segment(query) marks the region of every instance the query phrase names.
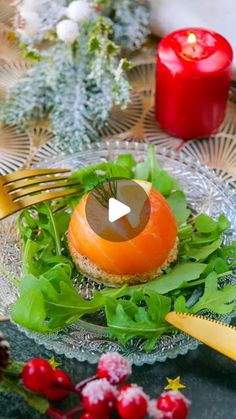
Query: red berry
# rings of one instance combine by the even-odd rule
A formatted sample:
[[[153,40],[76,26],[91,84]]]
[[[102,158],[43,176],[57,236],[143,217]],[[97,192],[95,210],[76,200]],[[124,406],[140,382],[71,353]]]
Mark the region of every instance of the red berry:
[[[88,412],[96,417],[100,417],[104,418],[112,410],[116,403],[116,396],[117,392],[115,388],[105,379],[99,379],[91,382],[86,385],[82,391],[82,397],[84,406]]]
[[[95,416],[89,413],[90,412],[86,412],[79,418],[82,419],[109,419],[109,416]]]
[[[49,362],[41,358],[35,358],[28,361],[25,365],[21,374],[21,377],[26,388],[27,388],[33,392],[41,392],[46,388],[50,386],[53,381],[53,370]]]
[[[132,385],[125,390],[120,392],[118,399],[117,408],[119,414],[122,419],[142,419],[146,416],[148,407],[148,398],[144,392],[143,392],[142,388],[136,385]]]
[[[62,386],[74,388],[70,378],[68,374],[62,370],[54,370],[54,377],[52,385],[44,390],[43,393],[49,400],[61,400],[68,396],[70,390],[65,390],[54,385],[56,384],[61,384]]]
[[[98,364],[97,375],[101,378],[106,378],[111,384],[116,385],[120,384],[125,381],[128,376],[131,375],[131,366],[128,360],[120,355],[119,353],[115,352],[109,352],[103,355],[102,355]]]
[[[189,402],[180,392],[176,391],[168,391],[170,392],[163,393],[159,398],[156,403],[157,408],[164,413],[163,419],[186,419],[188,414],[188,408]]]

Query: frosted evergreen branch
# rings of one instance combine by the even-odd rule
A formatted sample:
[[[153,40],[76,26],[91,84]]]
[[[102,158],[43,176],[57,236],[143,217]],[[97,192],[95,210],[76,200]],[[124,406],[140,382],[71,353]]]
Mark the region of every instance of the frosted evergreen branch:
[[[91,11],[85,8],[89,20],[78,23],[67,18],[68,11],[67,6],[71,4],[71,0],[32,0],[33,7],[37,7],[37,12],[29,15],[31,20],[35,19],[37,29],[34,33],[28,22],[23,20],[16,31],[23,42],[22,50],[29,59],[33,60],[34,67],[27,71],[17,83],[10,89],[6,98],[0,105],[0,115],[5,123],[17,126],[19,130],[23,130],[34,120],[49,116],[56,141],[68,148],[76,143],[80,144],[99,140],[98,130],[107,119],[114,103],[124,108],[128,105],[131,88],[126,76],[126,70],[130,67],[127,59],[120,59],[120,52],[123,47],[131,48],[141,45],[148,31],[148,9],[143,0],[90,0]],[[38,49],[38,43],[44,40],[50,41],[48,48]],[[56,30],[58,22],[66,18],[70,23],[61,26],[60,31]],[[97,10],[97,4],[102,8]]]

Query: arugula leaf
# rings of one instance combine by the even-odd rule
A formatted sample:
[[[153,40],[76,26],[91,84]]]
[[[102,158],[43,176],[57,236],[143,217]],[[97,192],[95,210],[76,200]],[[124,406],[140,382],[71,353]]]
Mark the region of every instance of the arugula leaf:
[[[159,173],[162,170],[157,161],[155,149],[153,145],[149,145],[147,155],[144,161],[144,162],[139,163],[136,165],[134,177],[138,179],[146,180],[152,182],[153,182],[156,177]]]
[[[163,296],[159,296],[155,293],[149,292],[149,295],[143,295],[142,300],[145,301],[147,307],[141,307],[131,301],[123,300],[116,301],[116,300],[112,298],[107,300],[105,307],[107,322],[111,336],[118,338],[119,341],[124,344],[134,337],[140,337],[147,340],[145,347],[147,351],[151,351],[159,337],[172,329],[165,321],[165,315],[170,311],[171,305],[171,299]]]
[[[219,216],[217,221],[216,221],[211,217],[205,214],[201,214],[196,217],[195,222],[195,226],[197,230],[198,231],[202,233],[213,233],[217,231],[218,235],[229,228],[230,226],[230,222],[224,214],[223,214]]]
[[[219,250],[220,255],[226,259],[227,260],[229,258],[235,260],[236,260],[236,241],[233,241],[230,245],[222,247]]]
[[[23,211],[18,220],[18,224],[25,243],[23,257],[23,272],[26,274],[31,274],[38,276],[46,271],[58,263],[72,263],[71,258],[67,250],[66,237],[70,216],[65,210],[54,213],[52,209],[52,204],[46,203],[38,205],[35,207]]]
[[[55,299],[49,299],[45,296],[46,309],[49,320],[49,326],[52,330],[60,328],[62,324],[65,326],[70,324],[74,322],[84,315],[96,312],[104,306],[104,300],[103,296],[99,292],[95,293],[93,300],[86,300],[80,296],[73,286],[69,286],[66,282],[60,282],[60,291],[57,295]]]
[[[63,328],[76,321],[83,315],[93,313],[104,307],[106,298],[113,296],[115,299],[124,294],[126,287],[118,289],[106,289],[103,291],[95,292],[93,300],[87,300],[80,296],[74,287],[70,278],[71,270],[69,266],[61,264],[53,268],[45,274],[37,278],[32,275],[28,275],[23,278],[20,285],[21,295],[12,307],[12,317],[14,321],[23,326],[38,332],[51,332]]]
[[[218,229],[221,233],[222,232],[226,230],[230,227],[231,224],[227,217],[223,214],[219,216],[218,221]]]
[[[174,307],[174,311],[178,312],[179,313],[185,313],[190,311],[186,306],[186,300],[184,296],[182,295],[181,295],[175,300]]]
[[[209,233],[214,232],[217,228],[218,224],[213,219],[213,218],[205,214],[201,214],[196,217],[195,222],[196,229],[202,233]]]
[[[12,307],[11,311],[12,315],[12,319],[17,323],[24,327],[28,328],[37,332],[47,332],[50,330],[45,322],[46,317],[46,313],[44,299],[42,292],[36,288],[28,291],[19,297],[15,303]]]
[[[183,283],[192,281],[199,278],[204,271],[207,265],[203,263],[189,262],[183,262],[178,264],[166,274],[164,274],[160,277],[144,285],[143,284],[144,290],[151,290],[155,291],[160,294],[165,294],[180,287]]]
[[[184,254],[187,256],[198,261],[202,261],[206,260],[209,255],[210,255],[221,246],[222,242],[222,238],[219,238],[212,243],[208,245],[200,247],[192,247]]]
[[[105,181],[108,177],[123,178],[133,178],[133,173],[132,169],[135,164],[135,160],[128,157],[130,155],[124,155],[123,157],[119,156],[115,162],[109,161],[90,165],[79,170],[75,172],[69,177],[68,182],[72,180],[77,180],[80,188],[83,187],[85,193],[89,191],[99,184],[100,182]]]
[[[89,301],[80,296],[73,286],[65,282],[61,281],[59,284],[59,292],[56,291],[49,282],[42,277],[38,279],[36,277],[37,285],[35,283],[35,288],[24,292],[18,299],[12,308],[12,318],[19,324],[32,330],[39,332],[47,332],[57,330],[70,324],[78,320],[81,316],[98,311],[104,304],[104,297],[98,293],[94,296],[93,300]]]
[[[150,145],[148,149],[147,156],[144,162],[138,163],[135,168],[134,177],[140,179],[146,180],[152,183],[155,188],[162,194],[168,197],[173,190],[178,190],[179,186],[178,181],[174,178],[165,170],[161,168],[158,162],[154,146]]]
[[[55,265],[60,264],[72,264],[71,258],[64,256],[59,256],[54,254],[54,243],[52,239],[48,238],[49,239],[41,242],[38,242],[34,240],[29,239],[26,243],[24,250],[22,264],[24,274],[31,274],[35,276],[42,274]]]
[[[38,219],[36,217],[32,217],[31,213],[33,209],[33,207],[30,209],[26,209],[21,212],[19,216],[17,221],[17,225],[24,243],[26,243],[28,239],[30,239],[33,235],[35,231],[38,231],[38,227],[39,227],[38,223]]]
[[[8,376],[9,377],[4,377],[1,383],[0,384],[0,392],[6,393],[13,392],[21,396],[28,404],[30,406],[42,414],[45,414],[50,406],[48,401],[42,397],[26,390],[24,387],[19,384],[18,383],[18,379],[15,379]]]
[[[164,196],[167,197],[170,195],[173,190],[175,190],[179,189],[179,185],[177,181],[166,171],[164,170],[160,170],[158,174],[154,177],[153,182],[152,182],[154,187]]]
[[[236,297],[236,289],[235,285],[227,285],[222,289],[218,289],[218,280],[216,272],[211,272],[206,279],[204,292],[202,296],[196,304],[192,307],[191,312],[196,313],[204,309],[207,309],[215,313],[220,314],[226,314],[230,313],[235,309]]]
[[[180,226],[186,223],[191,211],[187,208],[187,202],[184,193],[181,191],[175,191],[166,199],[169,204],[176,219],[177,224]]]
[[[208,262],[208,273],[210,273],[210,271],[214,271],[218,274],[221,274],[227,272],[230,268],[231,267],[230,264],[226,263],[228,262],[222,258],[218,257],[215,257],[215,253],[214,255],[213,255],[215,258]],[[206,275],[206,270],[205,273]]]
[[[115,159],[114,163],[119,166],[124,167],[130,170],[130,175],[131,177],[133,173],[132,170],[136,165],[137,164],[132,154],[121,154]]]
[[[57,255],[61,255],[61,247],[60,240],[61,238],[58,231],[58,225],[56,221],[56,215],[57,214],[53,215],[52,210],[50,204],[46,202],[47,203],[39,204],[38,207],[39,221],[39,225],[43,230],[48,232],[54,240],[56,253]],[[66,222],[66,214],[64,217]],[[67,227],[66,227],[64,231],[66,231]],[[68,222],[69,224],[69,219]]]

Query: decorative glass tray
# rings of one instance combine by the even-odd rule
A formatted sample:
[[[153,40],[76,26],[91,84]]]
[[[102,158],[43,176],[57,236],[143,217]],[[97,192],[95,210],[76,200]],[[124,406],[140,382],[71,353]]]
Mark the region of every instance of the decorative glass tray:
[[[103,315],[92,315],[89,320],[82,320],[71,326],[57,333],[49,334],[34,333],[28,330],[19,328],[38,343],[60,354],[64,354],[68,357],[95,363],[102,353],[109,351],[117,351],[126,356],[136,365],[158,361],[164,361],[168,358],[174,358],[179,354],[185,354],[191,349],[196,349],[198,345],[197,341],[182,333],[176,333],[169,335],[163,335],[151,353],[145,353],[143,341],[139,339],[134,339],[124,346],[108,336],[107,329],[103,325]],[[230,187],[211,170],[181,153],[177,153],[173,150],[156,147],[160,164],[168,170],[171,174],[177,178],[186,194],[190,206],[198,213],[203,212],[216,217],[223,212],[230,220],[233,228],[223,237],[226,244],[236,239],[236,197]],[[3,315],[9,315],[11,305],[17,298],[17,288],[1,271],[1,266],[4,266],[11,276],[21,275],[21,265],[22,245],[16,225],[16,215],[1,222],[0,227],[0,309]],[[82,151],[72,155],[62,156],[40,163],[40,167],[65,167],[74,170],[92,163],[113,159],[119,154],[131,152],[138,161],[142,161],[146,156],[147,144],[113,141],[108,141],[97,145],[89,146]],[[90,280],[85,277],[78,286],[78,291],[85,297],[90,295],[96,285]],[[236,275],[231,275],[222,279],[222,283],[236,283]],[[229,322],[229,317],[220,318],[224,321]],[[210,312],[205,315],[211,316]]]

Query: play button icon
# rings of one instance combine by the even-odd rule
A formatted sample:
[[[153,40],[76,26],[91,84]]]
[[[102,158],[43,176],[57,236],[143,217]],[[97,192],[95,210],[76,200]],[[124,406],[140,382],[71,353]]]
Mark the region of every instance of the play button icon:
[[[131,208],[118,200],[114,198],[109,198],[108,217],[109,221],[112,223],[118,220],[131,212]]]
[[[127,179],[119,179],[113,178],[106,181],[102,182],[93,189],[89,194],[85,206],[86,218],[91,228],[97,235],[106,240],[120,242],[132,239],[140,234],[146,226],[149,220],[150,212],[150,206],[149,195],[152,185],[147,182],[133,180]]]

